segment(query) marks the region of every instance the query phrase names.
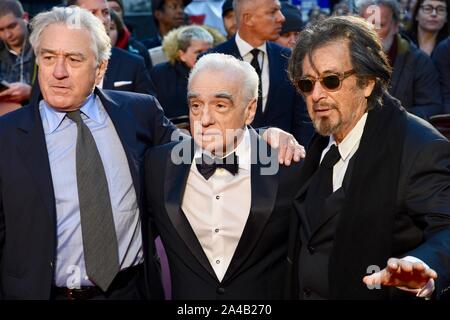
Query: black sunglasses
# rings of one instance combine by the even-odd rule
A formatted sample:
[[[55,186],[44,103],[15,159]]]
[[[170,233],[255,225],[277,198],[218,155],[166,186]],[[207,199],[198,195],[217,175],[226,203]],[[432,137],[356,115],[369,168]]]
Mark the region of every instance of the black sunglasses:
[[[355,73],[353,69],[343,73],[329,74],[323,75],[317,78],[305,77],[298,80],[297,85],[298,89],[304,94],[308,94],[312,92],[314,88],[316,81],[319,81],[323,88],[329,91],[336,91],[340,89],[342,84],[343,80]]]

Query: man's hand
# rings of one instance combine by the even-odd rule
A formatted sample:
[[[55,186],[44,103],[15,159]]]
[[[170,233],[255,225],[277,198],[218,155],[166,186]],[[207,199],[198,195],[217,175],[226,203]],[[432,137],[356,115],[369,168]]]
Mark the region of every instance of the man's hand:
[[[378,285],[402,287],[409,289],[421,289],[427,284],[429,280],[437,278],[437,273],[432,269],[426,267],[422,262],[412,262],[405,260],[393,258],[390,258],[385,269],[363,278],[363,282],[367,285]]]
[[[290,134],[280,129],[271,127],[269,128],[263,133],[262,138],[273,148],[278,150],[279,156],[278,156],[280,164],[284,164],[287,166],[289,166],[292,160],[298,162],[306,156],[305,148],[297,142],[297,140]]]
[[[0,93],[0,101],[16,102],[19,103],[28,100],[31,94],[31,89],[33,88],[29,85],[24,83],[16,82],[15,83],[11,83],[9,84],[9,88],[1,92]]]

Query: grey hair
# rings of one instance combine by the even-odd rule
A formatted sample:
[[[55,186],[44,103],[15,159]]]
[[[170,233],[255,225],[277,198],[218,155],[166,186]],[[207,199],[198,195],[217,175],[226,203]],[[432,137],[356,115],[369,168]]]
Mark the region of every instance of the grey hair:
[[[178,49],[184,51],[184,52],[190,47],[192,40],[196,40],[205,42],[212,45],[214,41],[213,36],[206,30],[199,26],[194,25],[188,26],[183,28],[177,35]]]
[[[203,56],[198,60],[191,71],[188,81],[188,87],[189,87],[193,78],[200,72],[206,70],[217,72],[223,72],[225,71],[239,76],[242,82],[240,93],[246,106],[252,99],[258,99],[258,76],[254,68],[247,62],[238,59],[230,55],[218,53],[211,53]]]
[[[38,14],[31,22],[32,31],[30,37],[30,42],[37,57],[40,50],[42,32],[51,25],[56,24],[65,25],[70,29],[79,29],[84,28],[90,32],[91,38],[91,47],[96,57],[97,63],[99,64],[103,61],[107,61],[111,54],[111,47],[110,40],[101,21],[90,12],[82,8],[74,6],[69,7],[54,7],[52,10]]]

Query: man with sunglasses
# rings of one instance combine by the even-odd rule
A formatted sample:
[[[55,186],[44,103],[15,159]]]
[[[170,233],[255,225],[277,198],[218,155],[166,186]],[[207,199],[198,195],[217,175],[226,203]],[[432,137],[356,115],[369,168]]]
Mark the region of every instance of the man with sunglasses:
[[[404,297],[442,297],[445,292],[449,292],[450,276],[450,142],[420,118],[406,112],[395,98],[389,95],[387,87],[390,79],[391,71],[379,39],[368,23],[358,17],[334,17],[315,25],[307,27],[301,34],[292,54],[289,66],[290,78],[304,98],[317,133],[312,139],[299,179],[301,186],[295,197],[290,234],[288,283],[289,298],[312,299],[390,299]]]

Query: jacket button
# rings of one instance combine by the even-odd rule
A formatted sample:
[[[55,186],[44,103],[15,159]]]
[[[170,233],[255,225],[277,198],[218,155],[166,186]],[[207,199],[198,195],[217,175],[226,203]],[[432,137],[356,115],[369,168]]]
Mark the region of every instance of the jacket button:
[[[222,287],[218,287],[216,293],[221,295],[225,293],[225,289]]]
[[[315,252],[315,248],[312,246],[308,246],[308,250],[311,255],[313,255]]]

